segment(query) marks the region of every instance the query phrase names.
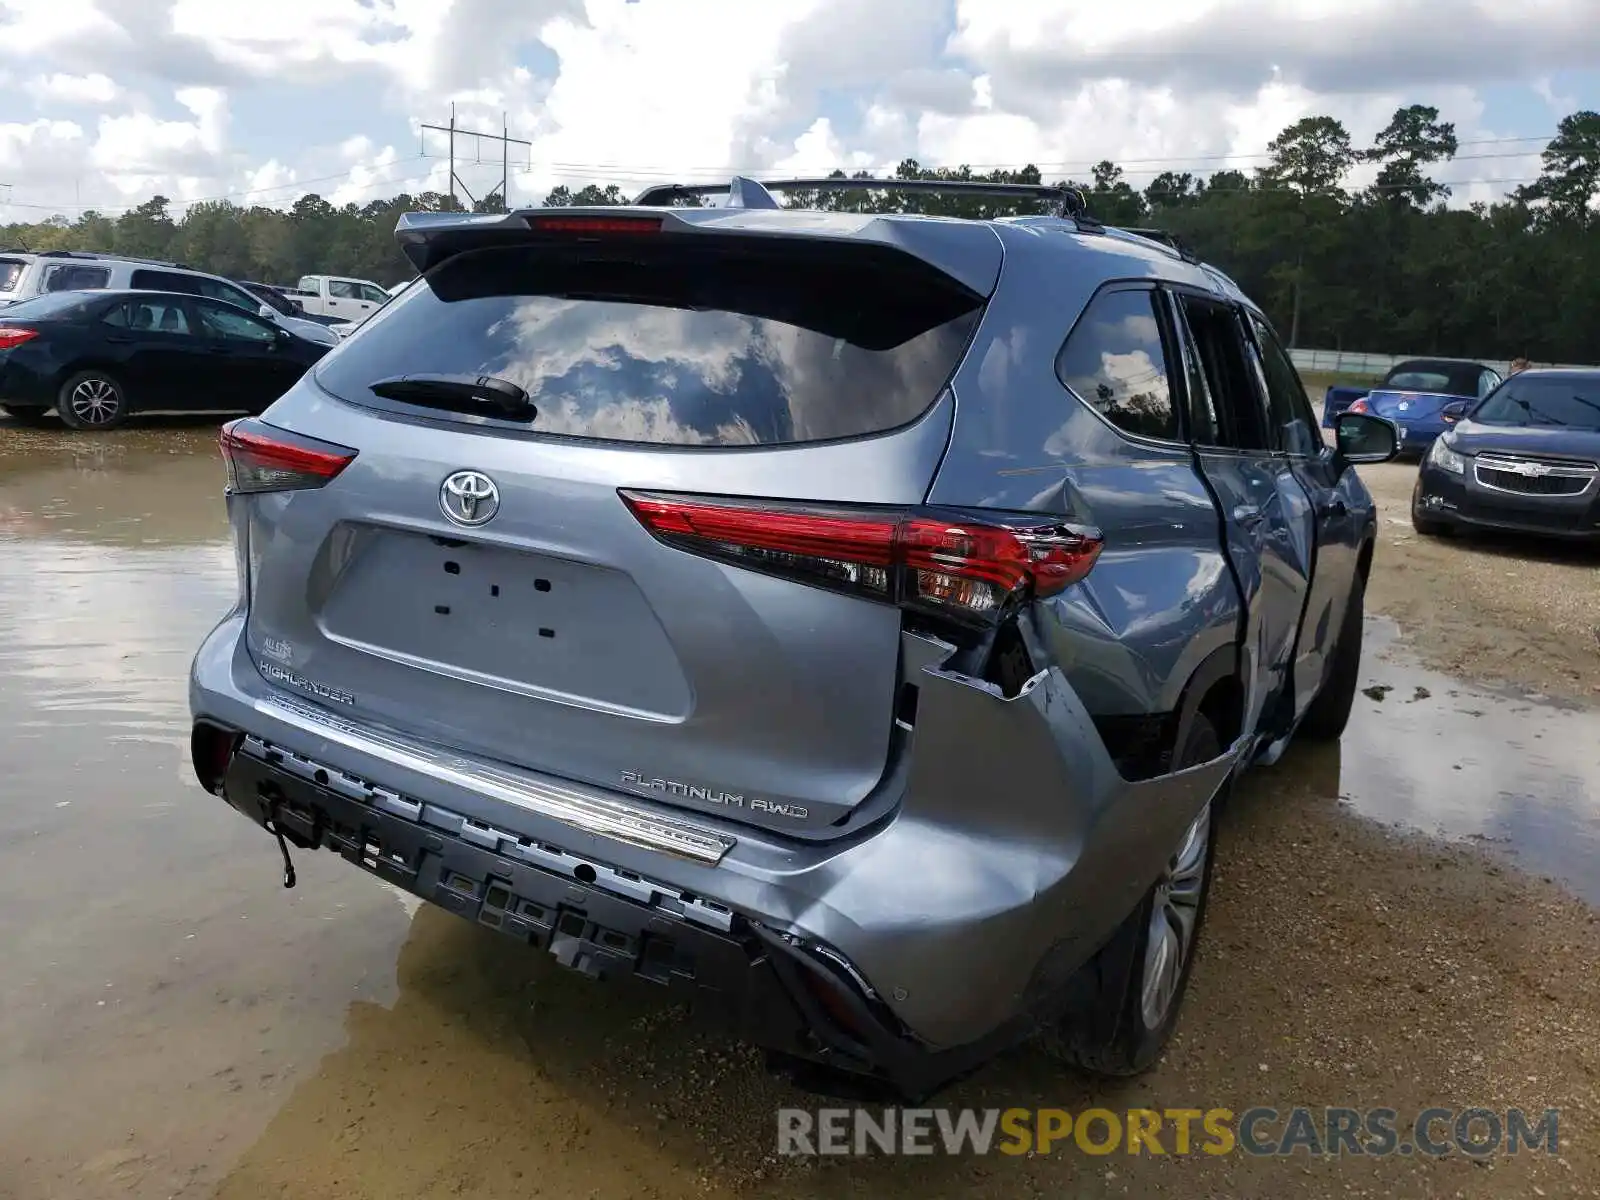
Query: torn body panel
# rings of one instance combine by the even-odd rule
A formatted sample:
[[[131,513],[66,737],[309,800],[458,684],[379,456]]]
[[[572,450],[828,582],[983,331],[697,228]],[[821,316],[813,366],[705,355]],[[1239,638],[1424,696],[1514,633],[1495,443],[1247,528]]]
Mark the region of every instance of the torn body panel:
[[[1174,774],[1131,784],[1118,773],[1088,713],[1058,666],[1045,665],[1010,699],[996,685],[948,668],[949,645],[907,634],[902,657],[919,694],[904,777],[893,806],[875,823],[825,843],[800,843],[748,825],[688,813],[694,832],[717,844],[716,860],[662,853],[587,824],[515,804],[474,780],[520,781],[529,788],[563,787],[582,805],[586,789],[409,740],[409,760],[385,759],[347,732],[357,724],[340,716],[318,728],[288,718],[255,669],[241,637],[243,618],[235,613],[214,631],[195,660],[190,699],[198,718],[251,731],[259,741],[337,767],[347,779],[458,816],[510,858],[521,841],[562,851],[574,861],[639,876],[725,906],[739,918],[829,949],[859,972],[916,1043],[930,1049],[968,1045],[1025,1016],[1031,982],[1048,954],[1055,965],[1085,960],[1133,907],[1190,821],[1227,779],[1232,755]],[[627,804],[648,821],[685,823],[685,811],[631,796],[586,790],[597,806]],[[951,988],[952,973],[986,981],[982,988]],[[987,754],[969,753],[974,737]]]

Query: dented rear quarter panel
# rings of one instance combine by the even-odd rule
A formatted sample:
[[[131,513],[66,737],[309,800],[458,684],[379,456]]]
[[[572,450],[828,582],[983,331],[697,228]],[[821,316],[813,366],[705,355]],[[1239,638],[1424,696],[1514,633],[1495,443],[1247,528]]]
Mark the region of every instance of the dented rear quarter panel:
[[[1238,641],[1241,605],[1225,556],[1218,513],[1187,446],[1124,436],[1073,395],[1055,375],[1055,357],[1094,292],[1113,280],[1167,281],[1212,289],[1210,275],[1157,249],[1097,236],[1065,235],[1019,225],[1001,228],[1008,251],[999,287],[954,382],[956,417],[948,450],[930,490],[931,503],[1056,514],[1101,529],[1106,547],[1089,578],[1048,603],[1043,628],[1064,676],[1094,715],[1139,715],[1175,711],[1190,675],[1213,652]]]

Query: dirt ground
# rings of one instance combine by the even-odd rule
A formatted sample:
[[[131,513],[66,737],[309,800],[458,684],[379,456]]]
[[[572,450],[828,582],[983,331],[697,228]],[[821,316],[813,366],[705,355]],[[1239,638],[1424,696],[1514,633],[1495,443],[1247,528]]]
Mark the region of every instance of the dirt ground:
[[[1065,1145],[1049,1155],[799,1160],[775,1156],[776,1109],[822,1103],[768,1077],[755,1055],[631,990],[591,983],[439,910],[415,904],[328,854],[297,856],[300,887],[282,892],[272,842],[199,789],[185,763],[187,657],[232,597],[234,568],[219,505],[214,423],[152,423],[101,439],[0,426],[0,1038],[0,1198],[9,1199],[425,1200],[443,1196],[797,1200],[1051,1197],[1430,1198],[1600,1196],[1600,915],[1577,895],[1600,899],[1600,722],[1594,640],[1578,649],[1560,629],[1595,625],[1596,565],[1537,548],[1420,541],[1403,522],[1411,467],[1384,465],[1366,473],[1385,510],[1372,587],[1365,688],[1341,745],[1294,747],[1278,765],[1248,774],[1222,824],[1210,913],[1178,1036],[1157,1068],[1135,1080],[1099,1084],[1021,1048],[936,1099],[945,1106],[1084,1108],[1389,1107],[1405,1118],[1426,1107],[1560,1109],[1558,1150],[1486,1157],[1089,1156]],[[1472,680],[1535,688],[1545,700],[1518,698]]]
[[[1570,547],[1517,538],[1456,537],[1428,538],[1418,536],[1410,524],[1410,496],[1418,467],[1412,463],[1396,462],[1363,469],[1362,473],[1379,505],[1379,540],[1368,597],[1369,607],[1398,621],[1411,645],[1429,665],[1467,679],[1509,683],[1531,692],[1600,705],[1600,547]]]

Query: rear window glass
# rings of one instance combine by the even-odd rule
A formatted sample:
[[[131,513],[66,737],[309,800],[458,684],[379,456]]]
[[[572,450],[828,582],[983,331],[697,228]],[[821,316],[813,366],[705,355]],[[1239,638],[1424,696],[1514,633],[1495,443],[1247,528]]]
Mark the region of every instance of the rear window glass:
[[[384,307],[316,370],[319,385],[347,400],[448,421],[453,415],[378,398],[367,387],[377,380],[408,374],[493,375],[525,388],[538,410],[531,432],[635,443],[702,447],[774,445],[855,437],[893,429],[913,421],[931,406],[961,358],[981,313],[981,298],[929,266],[898,252],[823,244],[714,246],[710,237],[695,246],[628,243],[623,249],[522,247],[474,251],[449,260]],[[454,418],[510,425],[476,416]]]
[[[1479,395],[1479,379],[1482,368],[1469,364],[1402,364],[1387,375],[1382,387],[1392,390],[1404,390],[1463,396]]]
[[[1513,377],[1483,401],[1471,415],[1473,422],[1487,425],[1600,430],[1600,375],[1589,377]]]
[[[10,292],[15,290],[19,282],[23,271],[27,265],[25,261],[14,259],[0,259],[0,292]]]

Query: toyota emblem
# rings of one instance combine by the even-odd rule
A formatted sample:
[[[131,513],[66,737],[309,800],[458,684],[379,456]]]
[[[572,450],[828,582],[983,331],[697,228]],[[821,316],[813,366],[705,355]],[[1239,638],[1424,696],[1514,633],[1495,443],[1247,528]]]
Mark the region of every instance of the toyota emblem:
[[[453,523],[464,526],[481,526],[493,518],[498,511],[500,500],[497,485],[486,475],[478,471],[464,470],[453,473],[444,480],[440,489],[440,506],[443,513]]]

